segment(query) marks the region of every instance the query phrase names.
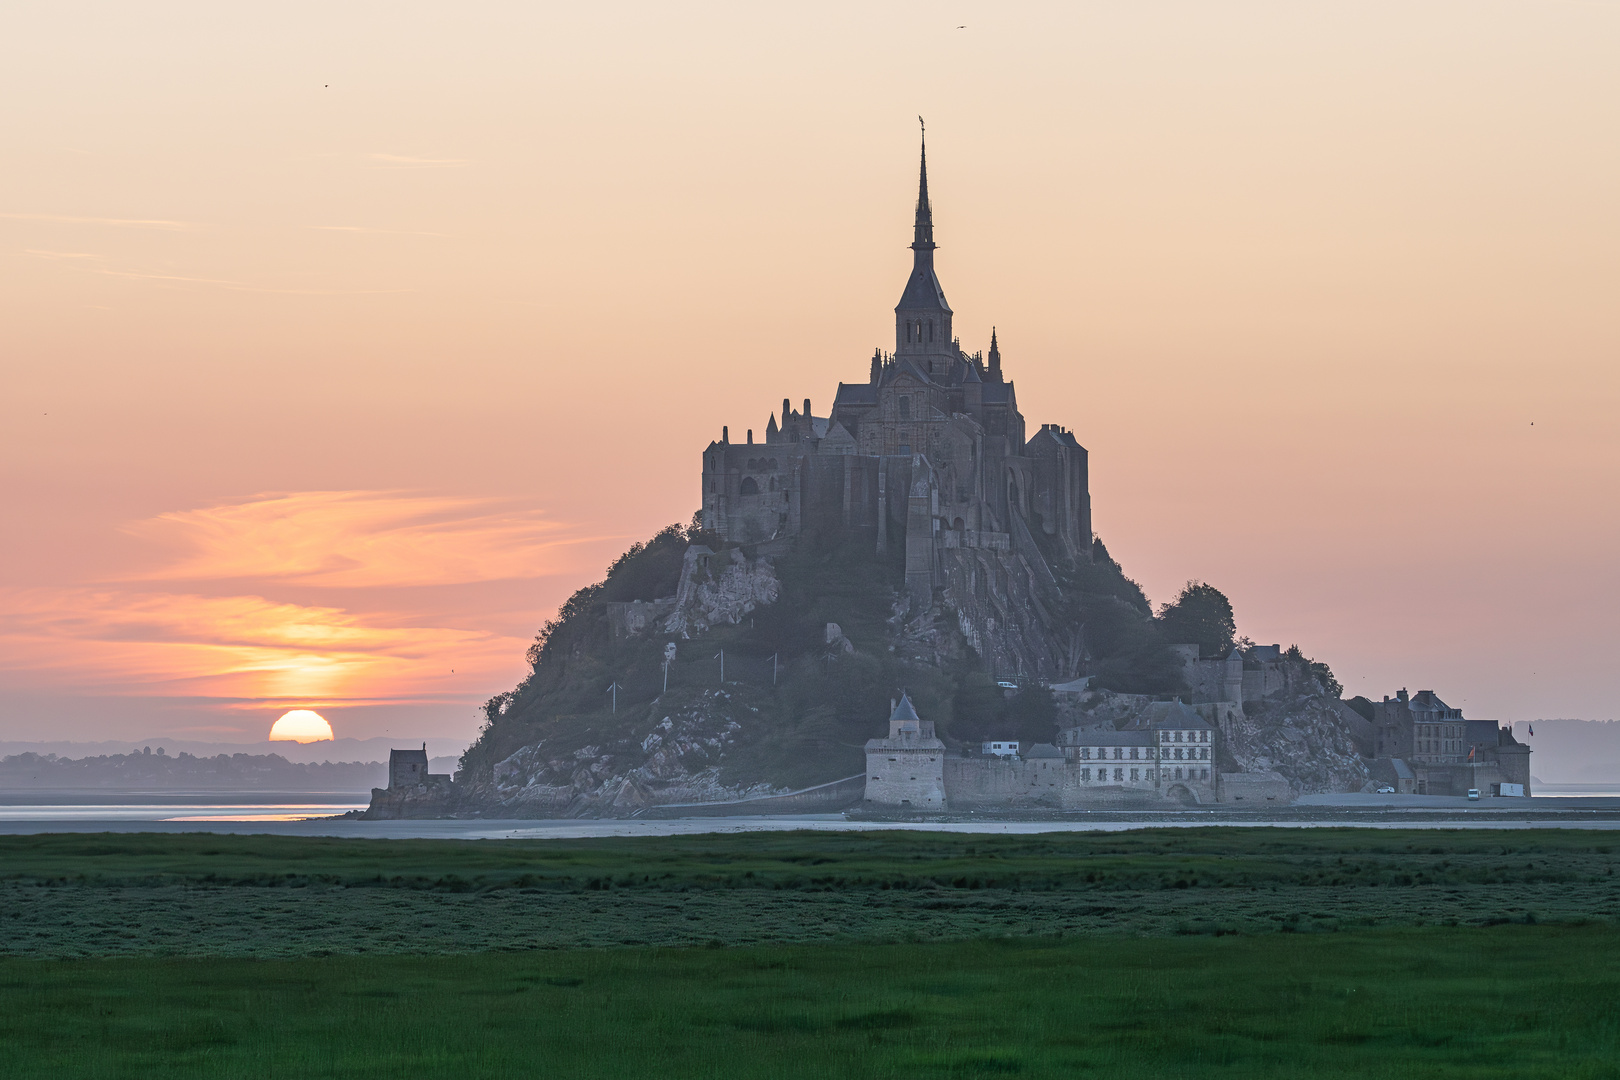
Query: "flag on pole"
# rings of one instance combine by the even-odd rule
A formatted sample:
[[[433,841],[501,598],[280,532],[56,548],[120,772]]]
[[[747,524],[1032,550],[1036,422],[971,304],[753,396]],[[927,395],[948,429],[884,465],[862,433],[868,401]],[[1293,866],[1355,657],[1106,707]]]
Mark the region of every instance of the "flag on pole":
[[[1468,759],[1470,762],[1474,762],[1475,753],[1475,749],[1472,745],[1469,750]]]

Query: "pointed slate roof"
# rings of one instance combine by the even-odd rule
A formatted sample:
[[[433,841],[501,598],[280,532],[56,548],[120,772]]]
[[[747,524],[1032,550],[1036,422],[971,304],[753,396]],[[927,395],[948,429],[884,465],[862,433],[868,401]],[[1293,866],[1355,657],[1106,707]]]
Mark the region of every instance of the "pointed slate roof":
[[[926,145],[924,140],[921,156],[919,192],[914,225],[914,267],[896,309],[897,312],[910,311],[951,312],[933,266],[933,252],[937,246],[934,242],[932,216],[928,192],[926,166]]]
[[[890,721],[916,721],[920,719],[907,694],[903,693],[890,716]]]
[[[1156,713],[1159,706],[1165,706],[1163,712],[1156,714],[1151,726],[1156,730],[1163,729],[1208,729],[1213,730],[1213,726],[1200,715],[1178,700],[1168,703],[1154,703],[1149,709]]]

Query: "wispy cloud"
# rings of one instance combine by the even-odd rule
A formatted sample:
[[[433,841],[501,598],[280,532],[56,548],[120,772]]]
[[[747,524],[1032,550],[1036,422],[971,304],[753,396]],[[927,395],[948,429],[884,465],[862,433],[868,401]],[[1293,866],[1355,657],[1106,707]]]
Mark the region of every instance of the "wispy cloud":
[[[388,166],[403,167],[413,167],[454,168],[465,167],[472,164],[471,159],[450,159],[426,158],[380,153],[372,153],[367,156],[372,160]]]
[[[199,228],[200,224],[162,219],[129,219],[28,213],[0,212],[0,219],[16,220],[63,224],[97,225],[118,227],[184,230]]]
[[[530,580],[584,569],[575,545],[598,538],[506,500],[361,490],[275,493],[161,515],[131,524],[125,531],[156,547],[156,568],[92,584],[0,590],[0,667],[11,681],[72,688],[74,692],[228,700],[243,708],[288,704],[467,702],[510,682],[520,669],[527,638],[473,626],[459,589],[483,582]]]
[[[93,272],[109,276],[143,280],[239,287],[246,287],[243,283],[222,279],[205,278],[182,275],[120,270],[101,268]]]
[[[163,568],[141,576],[140,580],[190,580],[267,579],[337,588],[435,585],[536,577],[566,569],[561,556],[565,548],[588,539],[537,511],[515,508],[498,500],[372,491],[319,491],[269,494],[212,507],[168,513],[126,527],[129,533],[159,542],[178,556]]]
[[[0,591],[0,668],[68,679],[80,691],[229,697],[250,702],[354,703],[430,699],[447,695],[478,673],[509,669],[525,643],[495,634],[436,626],[389,626],[337,607],[288,604],[253,595],[215,597],[196,594],[57,588]]]
[[[326,226],[318,225],[307,227],[315,230],[343,232],[361,234],[394,235],[422,236],[431,237],[449,237],[453,234],[425,231],[388,229],[354,226]]]
[[[293,288],[257,285],[249,282],[181,274],[125,269],[106,266],[84,265],[81,272],[119,278],[175,285],[202,285],[229,291],[279,295],[332,296],[392,295],[417,291],[413,289],[337,289]],[[25,253],[36,257],[57,260],[104,259],[101,255],[56,252],[34,249],[24,249]]]

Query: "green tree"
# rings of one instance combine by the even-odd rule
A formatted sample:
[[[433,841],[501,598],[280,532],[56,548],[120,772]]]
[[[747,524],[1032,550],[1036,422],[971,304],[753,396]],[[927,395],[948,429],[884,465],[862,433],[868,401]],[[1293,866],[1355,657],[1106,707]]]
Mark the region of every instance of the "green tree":
[[[1225,595],[1209,584],[1194,580],[1188,582],[1174,600],[1163,606],[1157,618],[1165,641],[1170,644],[1198,643],[1202,657],[1213,657],[1228,654],[1233,647],[1236,629],[1232,606]]]
[[[1061,598],[1055,612],[1066,654],[1060,657],[1060,665],[1070,671],[1093,675],[1097,687],[1127,693],[1170,693],[1184,688],[1179,661],[1164,645],[1145,594],[1109,554],[1101,539],[1094,537],[1091,560],[1061,563],[1054,566]]]
[[[1283,654],[1289,659],[1307,665],[1311,673],[1326,694],[1335,697],[1341,697],[1343,689],[1342,684],[1336,678],[1327,663],[1306,657],[1296,643]],[[1363,714],[1371,720],[1371,703],[1367,701],[1367,712]],[[1361,709],[1352,704],[1352,708],[1360,713]]]

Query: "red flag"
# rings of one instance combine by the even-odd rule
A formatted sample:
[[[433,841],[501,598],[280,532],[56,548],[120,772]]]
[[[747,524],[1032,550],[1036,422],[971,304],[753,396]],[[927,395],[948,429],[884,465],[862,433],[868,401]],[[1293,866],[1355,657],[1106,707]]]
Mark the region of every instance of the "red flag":
[[[1475,753],[1475,748],[1471,746],[1469,752],[1468,759],[1471,763],[1474,759]]]

